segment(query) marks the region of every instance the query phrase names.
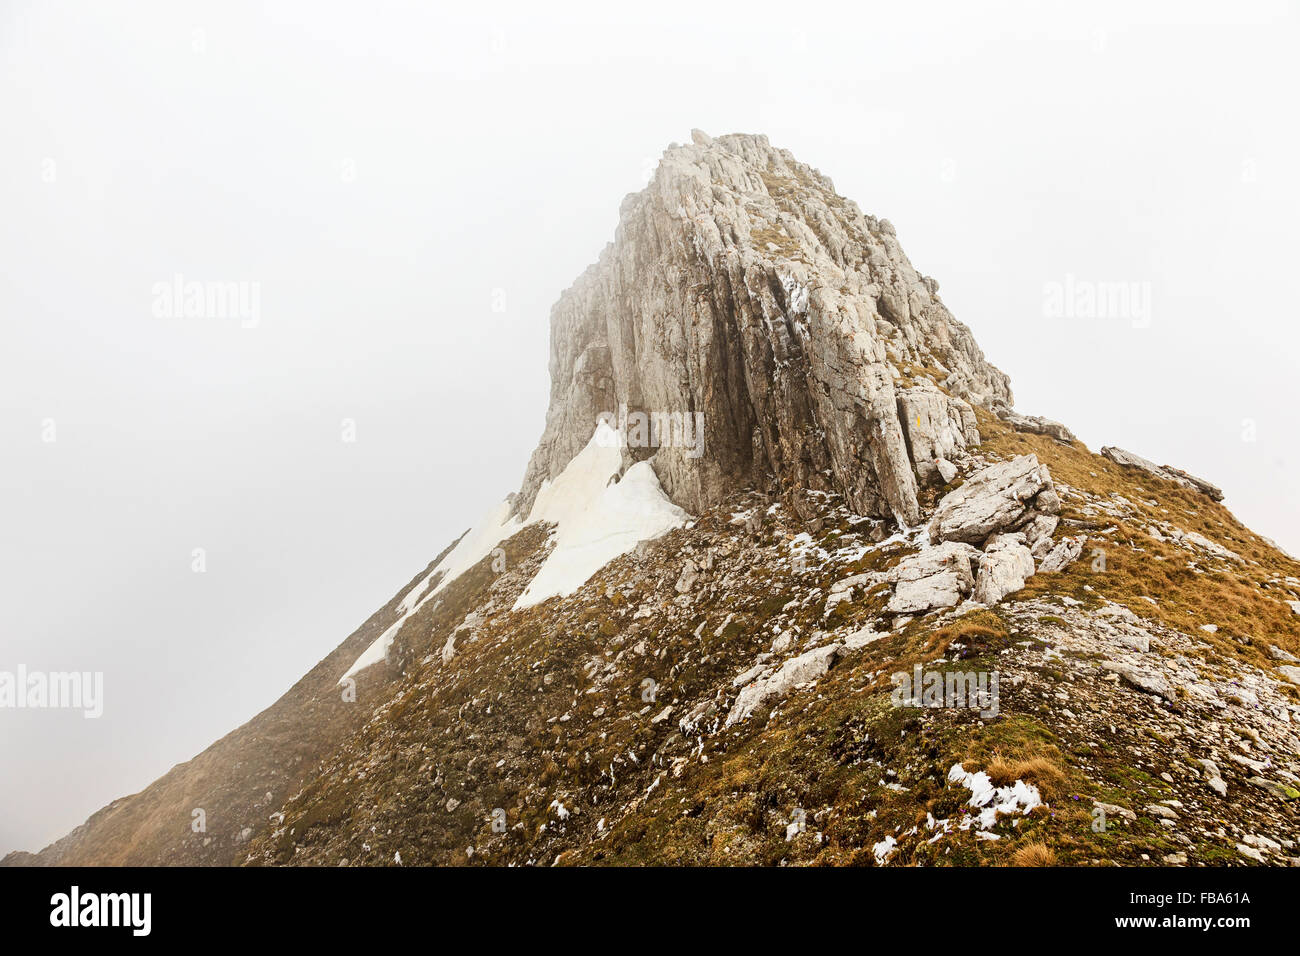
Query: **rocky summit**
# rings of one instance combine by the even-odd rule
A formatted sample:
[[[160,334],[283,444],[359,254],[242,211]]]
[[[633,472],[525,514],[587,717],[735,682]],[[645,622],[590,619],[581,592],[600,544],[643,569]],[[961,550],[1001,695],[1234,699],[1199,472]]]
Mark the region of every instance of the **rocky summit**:
[[[695,130],[692,144],[668,149],[647,188],[624,199],[614,240],[553,308],[550,365],[552,388],[544,435],[529,464],[518,504],[527,510],[542,481],[556,477],[590,438],[596,417],[614,410],[700,414],[707,430],[707,454],[692,458],[690,448],[645,444],[633,456],[655,457],[655,471],[670,498],[695,513],[749,486],[836,492],[858,513],[911,525],[919,521],[918,481],[936,481],[945,462],[979,440],[972,406],[1011,401],[1007,376],[986,361],[968,328],[955,320],[938,298],[938,283],[913,269],[887,220],[876,220],[836,193],[830,179],[758,136],[711,137]]]
[[[36,854],[11,853],[8,864],[486,865],[678,864],[1047,865],[1297,865],[1300,857],[1300,563],[1234,519],[1213,483],[1114,447],[1094,455],[1062,423],[1015,409],[1009,383],[904,254],[892,225],[837,194],[830,179],[759,136],[695,133],[690,144],[669,147],[646,188],[624,199],[614,240],[554,306],[551,318],[551,390],[544,432],[518,491],[446,549],[272,707],[139,793],[114,801],[69,835]]]

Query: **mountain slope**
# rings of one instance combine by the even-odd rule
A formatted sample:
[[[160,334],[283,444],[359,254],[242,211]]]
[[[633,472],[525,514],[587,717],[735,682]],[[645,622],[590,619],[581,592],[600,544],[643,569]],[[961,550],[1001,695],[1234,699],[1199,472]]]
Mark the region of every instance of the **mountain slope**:
[[[237,862],[253,864],[872,863],[1283,864],[1300,860],[1293,838],[1300,801],[1300,564],[1235,521],[1210,483],[1114,448],[1093,455],[1061,424],[1012,410],[1010,385],[938,299],[938,284],[913,270],[887,221],[863,215],[819,173],[758,137],[696,134],[691,145],[670,147],[647,189],[624,200],[615,240],[553,308],[547,425],[520,487],[267,712],[136,796],[119,801],[37,856],[13,854],[5,862]],[[219,840],[188,832],[192,807],[217,807]]]
[[[1037,859],[1046,848],[1058,863],[1286,863],[1295,859],[1298,696],[1269,649],[1300,651],[1300,629],[1290,608],[1300,568],[1237,523],[1222,506],[1166,481],[1129,472],[1081,447],[1023,433],[982,414],[978,464],[1030,451],[1061,477],[1062,526],[1087,540],[1084,559],[1032,577],[1024,588],[991,609],[969,603],[906,621],[887,614],[887,572],[924,547],[903,535],[876,544],[877,524],[852,513],[837,495],[814,496],[815,532],[781,498],[745,491],[645,547],[612,562],[576,594],[517,613],[507,610],[529,568],[501,575],[499,596],[450,661],[438,655],[409,672],[398,691],[285,807],[285,822],[253,843],[248,861],[269,864],[426,864],[683,863],[1003,863]],[[1000,673],[996,716],[965,707],[894,707],[891,675],[926,670]],[[1022,780],[1043,803],[1026,815],[1000,815],[984,830],[970,790],[949,780],[959,762],[1006,787]],[[728,727],[745,688],[814,650],[839,645],[824,674],[814,667]],[[1244,563],[1150,535],[1156,522],[1182,526],[1240,554]],[[694,582],[683,591],[683,570],[694,567]]]
[[[421,574],[305,675],[275,703],[189,761],[178,765],[143,791],[114,801],[88,819],[86,823],[36,854],[17,851],[0,860],[2,865],[196,865],[229,863],[252,834],[265,826],[272,811],[298,788],[311,767],[365,720],[380,695],[370,692],[385,679],[375,671],[360,679],[354,701],[345,701],[336,688],[339,672],[384,630],[397,613],[398,602],[423,578]],[[194,812],[202,810],[201,829]],[[432,562],[438,564],[451,547]]]

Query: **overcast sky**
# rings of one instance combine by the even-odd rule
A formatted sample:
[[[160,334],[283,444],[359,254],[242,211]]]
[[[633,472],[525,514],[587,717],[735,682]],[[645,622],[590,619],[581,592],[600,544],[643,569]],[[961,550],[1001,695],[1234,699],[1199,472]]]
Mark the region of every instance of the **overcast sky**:
[[[0,668],[103,671],[105,714],[0,710],[0,851],[41,848],[114,798],[138,790],[268,705],[518,481],[545,419],[549,306],[611,239],[621,198],[642,185],[664,147],[691,130],[760,132],[827,174],[866,211],[892,220],[915,267],[940,280],[943,300],[1011,379],[1020,410],[1064,420],[1091,448],[1113,443],[1222,484],[1230,507],[1253,528],[1300,553],[1295,410],[1300,333],[1288,284],[1300,258],[1300,141],[1295,120],[1297,13],[1293,3],[1137,4],[664,3],[561,5],[326,3],[27,3],[0,3],[0,448]],[[1133,283],[1150,296],[1146,315],[1050,317],[1045,291],[1064,283]],[[245,283],[249,321],[169,313],[158,286],[183,281]]]

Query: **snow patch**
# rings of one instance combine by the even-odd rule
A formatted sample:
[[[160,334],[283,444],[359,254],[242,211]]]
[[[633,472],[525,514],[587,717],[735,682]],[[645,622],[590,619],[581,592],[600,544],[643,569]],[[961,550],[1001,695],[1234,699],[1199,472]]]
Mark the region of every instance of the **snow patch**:
[[[617,483],[592,487],[585,469],[566,484],[569,469],[580,460],[579,454],[551,488],[555,490],[539,520],[557,521],[554,549],[513,607],[519,609],[535,605],[551,597],[571,595],[611,560],[632,550],[640,541],[654,538],[685,524],[690,516],[667,498],[649,461],[637,462]],[[529,520],[538,520],[537,506]]]
[[[1020,780],[1006,787],[995,787],[986,772],[968,773],[960,763],[955,763],[948,773],[949,782],[959,784],[973,792],[968,805],[979,809],[979,813],[964,818],[959,826],[965,831],[977,822],[980,830],[989,830],[996,823],[998,814],[1019,815],[1027,814],[1043,802],[1037,788]]]
[[[877,863],[884,863],[894,851],[897,843],[896,838],[891,835],[887,835],[884,839],[873,846],[873,854]]]
[[[531,606],[552,597],[572,594],[609,561],[633,549],[642,540],[654,538],[686,523],[690,516],[666,497],[649,462],[638,462],[618,481],[622,460],[620,435],[604,420],[598,424],[589,443],[555,479],[544,482],[525,522],[512,515],[512,502],[507,498],[491,511],[399,602],[399,618],[375,640],[340,678],[341,683],[367,667],[384,660],[403,624],[456,578],[490,554],[502,542],[530,524],[543,521],[557,525],[552,538],[555,548],[515,604],[515,609]]]

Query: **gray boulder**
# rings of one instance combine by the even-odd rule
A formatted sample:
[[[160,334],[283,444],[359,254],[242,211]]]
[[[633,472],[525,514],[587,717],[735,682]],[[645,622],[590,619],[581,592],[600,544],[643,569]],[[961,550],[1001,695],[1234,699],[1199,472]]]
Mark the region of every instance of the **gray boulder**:
[[[964,484],[941,500],[929,525],[929,537],[932,542],[956,541],[978,544],[997,532],[1015,530],[1032,522],[1041,514],[1051,515],[1059,512],[1060,504],[1053,487],[1048,469],[1040,463],[1035,455],[1031,454],[988,466],[970,477]]]
[[[772,675],[749,684],[741,690],[726,719],[725,726],[729,727],[746,718],[762,704],[787,695],[796,685],[814,680],[827,672],[842,648],[842,644],[834,643],[812,649],[788,661]]]
[[[1127,684],[1140,691],[1172,701],[1175,695],[1170,685],[1163,675],[1151,669],[1140,668],[1126,662],[1118,661],[1103,661],[1100,666],[1104,669],[1115,673]]]
[[[979,557],[977,574],[973,594],[973,600],[990,606],[999,602],[1007,595],[1023,588],[1026,579],[1034,574],[1034,559],[1021,533],[997,535]]]
[[[979,551],[970,545],[959,542],[947,542],[927,548],[903,560],[889,572],[888,580],[895,584],[894,592],[885,608],[888,614],[915,614],[941,608],[953,607],[972,591],[974,584],[972,565],[979,557]]]
[[[1068,428],[1059,422],[1039,416],[1022,415],[1003,403],[994,403],[993,410],[998,418],[1006,422],[1019,431],[1047,435],[1061,442],[1072,443],[1077,439]]]
[[[1082,536],[1064,538],[1046,555],[1038,569],[1040,573],[1051,573],[1061,571],[1081,555],[1086,538]]]
[[[1223,492],[1216,486],[1184,471],[1167,465],[1161,466],[1143,457],[1114,446],[1103,446],[1099,453],[1120,466],[1136,468],[1152,475],[1175,483],[1206,495],[1216,502],[1223,499]]]

